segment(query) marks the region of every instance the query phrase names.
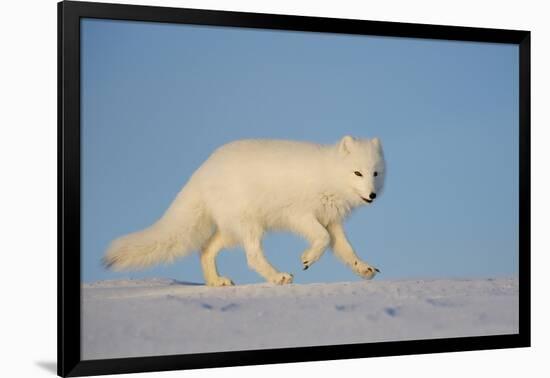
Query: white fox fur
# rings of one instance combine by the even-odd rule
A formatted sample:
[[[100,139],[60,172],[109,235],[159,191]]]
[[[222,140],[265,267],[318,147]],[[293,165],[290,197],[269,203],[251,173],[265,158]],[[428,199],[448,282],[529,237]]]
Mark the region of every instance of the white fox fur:
[[[304,270],[320,258],[325,249],[330,245],[338,257],[358,274],[371,279],[379,270],[360,260],[349,243],[342,227],[342,222],[352,209],[372,202],[375,196],[380,194],[384,182],[385,164],[380,139],[356,139],[346,135],[335,146],[280,140],[243,140],[230,143],[217,149],[192,176],[165,213],[156,223],[144,230],[124,236],[111,243],[103,260],[106,266],[116,270],[139,269],[163,262],[167,263],[198,250],[201,254],[201,263],[206,283],[213,286],[233,285],[232,280],[218,275],[215,259],[221,249],[238,245],[244,247],[249,266],[270,282],[281,284],[292,282],[292,274],[278,272],[266,259],[260,243],[265,232],[271,230],[287,230],[304,236],[311,245],[301,254]]]

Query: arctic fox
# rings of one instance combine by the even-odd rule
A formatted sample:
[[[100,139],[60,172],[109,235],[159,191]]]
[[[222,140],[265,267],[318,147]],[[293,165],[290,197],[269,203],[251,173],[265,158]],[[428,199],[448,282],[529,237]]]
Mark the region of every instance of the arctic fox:
[[[346,136],[334,145],[321,145],[310,143],[279,140],[240,140],[225,145],[216,150],[192,176],[160,219],[149,228],[120,237],[111,243],[103,260],[104,265],[115,270],[138,269],[162,262],[167,263],[198,250],[206,284],[212,286],[234,285],[230,279],[219,275],[216,266],[216,257],[221,249],[239,245],[244,248],[249,266],[269,282],[277,284],[292,283],[292,274],[279,272],[266,260],[262,247],[262,237],[268,230],[286,230],[302,235],[309,243],[309,247],[300,255],[304,270],[320,258],[327,247],[331,246],[335,254],[357,274],[367,279],[372,279],[379,270],[358,258],[346,237],[342,223],[351,210],[359,206],[371,204],[380,194],[384,183],[385,165],[380,139],[359,139]]]

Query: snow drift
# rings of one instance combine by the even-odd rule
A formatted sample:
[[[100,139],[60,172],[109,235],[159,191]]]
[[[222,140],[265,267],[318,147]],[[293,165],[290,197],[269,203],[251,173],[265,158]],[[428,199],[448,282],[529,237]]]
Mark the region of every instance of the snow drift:
[[[270,284],[256,284],[230,287],[214,288],[192,283],[158,279],[105,281],[82,285],[82,359],[94,359],[292,347],[483,335],[512,334],[518,332],[518,282],[515,278],[477,280],[427,280],[383,281],[275,286]]]

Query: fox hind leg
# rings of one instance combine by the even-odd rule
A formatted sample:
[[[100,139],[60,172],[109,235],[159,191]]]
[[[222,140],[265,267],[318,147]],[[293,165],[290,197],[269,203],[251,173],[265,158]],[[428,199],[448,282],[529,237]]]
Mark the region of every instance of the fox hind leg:
[[[235,284],[228,278],[226,277],[219,276],[216,265],[216,257],[224,246],[224,240],[222,234],[217,230],[209,240],[201,251],[200,260],[205,280],[208,286],[231,286]]]
[[[293,277],[291,274],[277,271],[266,259],[261,245],[261,232],[251,232],[250,234],[245,236],[243,243],[246,254],[247,261],[249,266],[269,282],[280,285],[285,284],[292,283]]]

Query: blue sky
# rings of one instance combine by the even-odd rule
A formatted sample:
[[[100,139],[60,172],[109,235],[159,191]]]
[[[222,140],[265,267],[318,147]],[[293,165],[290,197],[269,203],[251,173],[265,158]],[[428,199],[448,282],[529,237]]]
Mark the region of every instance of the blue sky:
[[[245,138],[277,138],[332,143],[347,135],[382,138],[388,167],[385,191],[373,206],[357,210],[346,223],[347,235],[360,256],[383,272],[376,279],[516,276],[518,259],[518,51],[516,45],[312,33],[85,19],[81,20],[82,280],[87,282],[104,279],[160,277],[203,283],[197,253],[171,264],[137,272],[112,273],[101,268],[100,259],[112,238],[147,227],[159,218],[192,173],[215,148],[229,141]],[[347,281],[360,280],[329,251],[307,271],[301,271],[300,256],[307,243],[293,234],[278,233],[267,236],[264,245],[268,259],[280,270],[294,273],[296,283]],[[261,278],[247,267],[244,252],[238,248],[221,252],[218,259],[219,272],[239,283],[262,282]]]

